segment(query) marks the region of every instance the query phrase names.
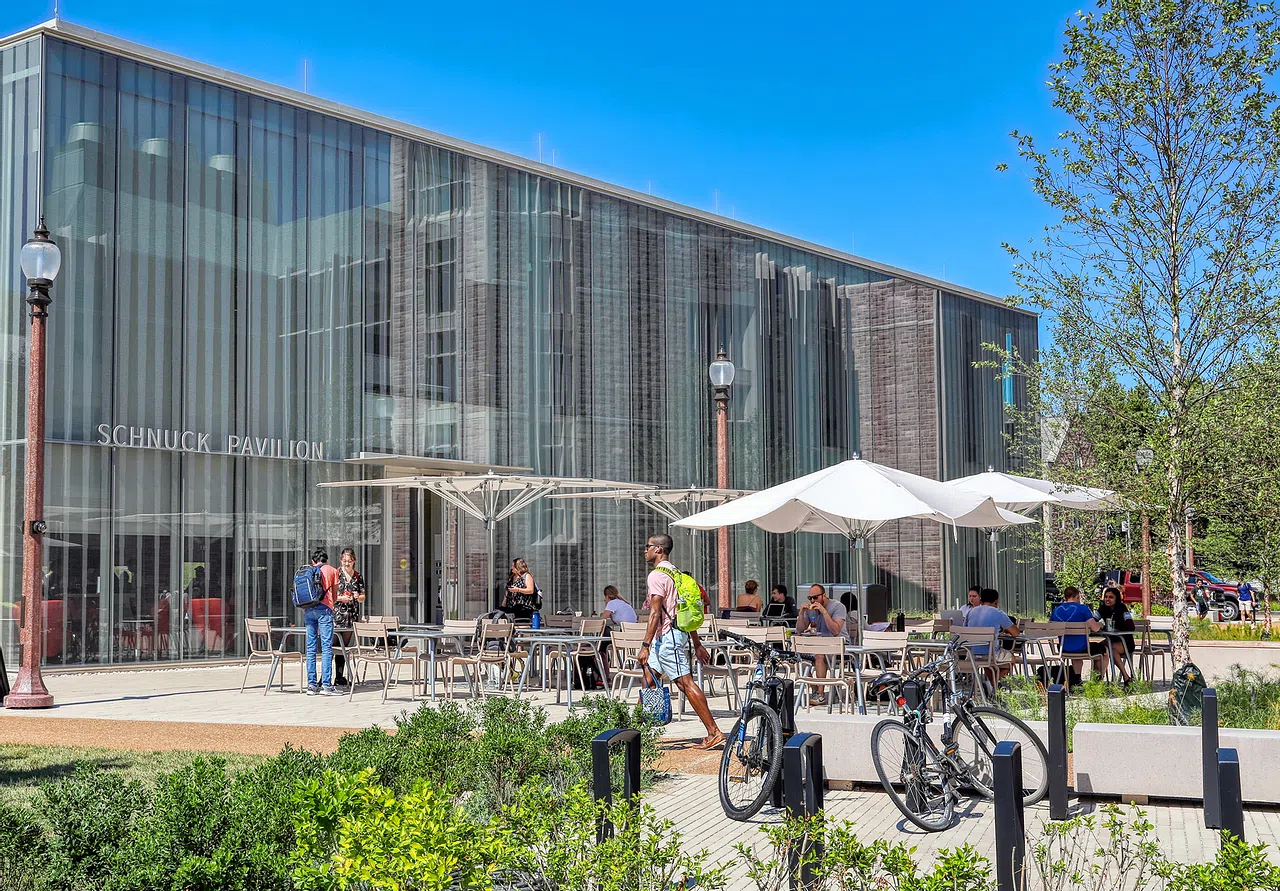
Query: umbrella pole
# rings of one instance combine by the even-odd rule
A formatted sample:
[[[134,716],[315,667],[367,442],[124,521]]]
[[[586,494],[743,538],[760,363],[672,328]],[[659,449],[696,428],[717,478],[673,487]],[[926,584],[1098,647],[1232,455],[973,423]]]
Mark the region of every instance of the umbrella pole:
[[[484,607],[481,613],[488,613],[492,608],[490,599],[492,595],[492,581],[495,576],[495,521],[493,517],[489,517],[486,521],[487,529],[487,561],[488,573],[484,588]]]
[[[864,628],[866,621],[866,608],[862,580],[862,561],[863,539],[860,537],[850,540],[851,550],[855,573],[855,597],[857,605],[856,612],[858,634],[855,643],[860,644],[862,640]]]
[[[998,530],[992,529],[989,534],[993,560],[992,566],[993,576],[992,588],[999,590],[1000,586],[998,570],[999,570],[998,543]]]

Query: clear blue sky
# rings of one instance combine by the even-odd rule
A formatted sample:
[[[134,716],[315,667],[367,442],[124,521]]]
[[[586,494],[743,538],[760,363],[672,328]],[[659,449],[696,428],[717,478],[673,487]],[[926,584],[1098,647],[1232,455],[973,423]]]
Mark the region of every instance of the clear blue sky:
[[[704,209],[715,209],[748,222],[1003,296],[1013,287],[1001,241],[1025,241],[1042,228],[1047,217],[1015,164],[1010,174],[995,173],[996,163],[1016,160],[1008,134],[1014,127],[1046,138],[1063,128],[1045,87],[1048,65],[1060,53],[1063,23],[1082,4],[1052,0],[988,0],[980,5],[949,2],[707,3],[652,0],[646,4],[458,2],[271,2],[161,0],[61,0],[64,19],[269,81],[301,88],[304,58],[309,60],[310,90],[317,95],[535,159],[541,132],[544,158],[571,170]],[[51,17],[53,0],[10,0],[0,5],[0,32],[8,34]]]

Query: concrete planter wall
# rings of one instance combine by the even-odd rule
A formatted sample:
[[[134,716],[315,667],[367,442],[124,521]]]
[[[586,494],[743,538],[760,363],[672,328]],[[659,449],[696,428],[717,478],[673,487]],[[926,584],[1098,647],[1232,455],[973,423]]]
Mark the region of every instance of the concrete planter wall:
[[[880,784],[872,759],[870,743],[874,725],[885,719],[887,715],[828,714],[824,711],[799,711],[796,716],[797,729],[801,732],[815,732],[823,735],[823,761],[828,782]],[[1047,746],[1047,725],[1042,722],[1029,722],[1029,726]],[[936,741],[941,729],[940,718],[929,726],[930,733]]]
[[[1114,796],[1144,795],[1153,798],[1202,800],[1201,731],[1199,727],[1184,727],[1080,723],[1075,726],[1073,736],[1075,787],[1079,794]],[[1280,804],[1280,771],[1275,770],[1280,761],[1280,732],[1221,728],[1219,746],[1236,748],[1239,754],[1242,794],[1247,803]]]

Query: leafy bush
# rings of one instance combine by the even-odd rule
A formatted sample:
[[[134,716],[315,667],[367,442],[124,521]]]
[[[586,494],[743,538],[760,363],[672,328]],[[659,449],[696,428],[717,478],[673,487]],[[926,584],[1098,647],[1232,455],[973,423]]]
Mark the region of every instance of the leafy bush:
[[[298,891],[334,891],[351,888],[403,891],[497,888],[529,891],[625,891],[693,886],[714,890],[724,885],[724,870],[706,867],[707,853],[686,854],[669,822],[656,819],[649,809],[619,806],[607,813],[615,828],[614,834],[597,845],[596,820],[606,815],[581,785],[562,793],[540,784],[525,786],[493,819],[479,819],[444,793],[420,781],[402,796],[374,782],[374,771],[368,769],[351,778],[333,774],[303,784],[297,799],[297,846],[293,855],[293,882]]]
[[[323,779],[304,782],[295,798],[297,845],[292,858],[294,886],[301,891],[326,891],[352,887],[397,891],[419,889],[472,891],[492,887],[491,873],[498,868],[508,847],[506,838],[469,821],[448,795],[419,780],[409,792],[397,796],[391,789],[374,783],[375,772],[370,768],[350,777],[329,772]]]
[[[37,815],[25,807],[13,807],[0,804],[0,891],[37,891],[42,885],[41,877],[46,874],[49,861],[49,853],[44,839],[39,837],[33,840],[28,837],[30,827],[37,824]]]
[[[760,828],[767,841],[763,855],[753,845],[739,844],[734,848],[747,867],[747,876],[759,891],[782,891],[799,886],[806,870],[812,879],[809,891],[877,891],[892,888],[902,891],[989,891],[994,888],[992,863],[970,846],[942,850],[931,868],[922,872],[914,858],[914,848],[880,838],[868,844],[859,840],[848,821],[828,826],[822,816],[788,820],[784,823],[764,826]]]
[[[1274,673],[1246,669],[1234,664],[1228,678],[1213,685],[1218,696],[1219,722],[1223,727],[1280,730],[1280,677]]]

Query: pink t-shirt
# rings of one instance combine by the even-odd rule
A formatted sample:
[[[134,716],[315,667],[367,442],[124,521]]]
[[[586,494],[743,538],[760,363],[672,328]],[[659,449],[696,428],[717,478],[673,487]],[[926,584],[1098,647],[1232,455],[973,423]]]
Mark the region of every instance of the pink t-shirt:
[[[339,572],[337,568],[326,563],[320,565],[321,574],[324,591],[323,605],[327,606],[331,609],[334,608],[337,589],[339,581]]]
[[[676,567],[668,561],[663,560],[648,574],[646,605],[655,610],[659,601],[663,604],[662,614],[657,634],[661,637],[670,631],[674,623],[678,606],[678,592],[674,581],[667,573],[659,571],[657,567],[667,568],[674,571]]]

